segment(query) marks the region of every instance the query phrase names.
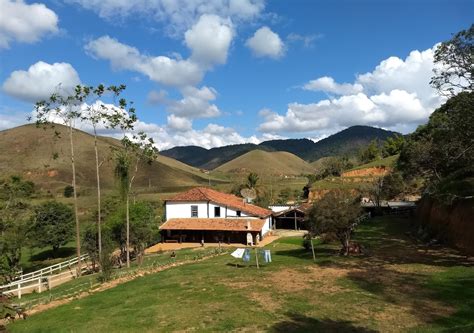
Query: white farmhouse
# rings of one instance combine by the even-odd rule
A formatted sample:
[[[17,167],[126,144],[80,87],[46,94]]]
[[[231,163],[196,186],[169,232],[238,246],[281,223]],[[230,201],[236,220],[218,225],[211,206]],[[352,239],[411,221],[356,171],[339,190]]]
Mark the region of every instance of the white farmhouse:
[[[272,211],[264,208],[247,203],[243,199],[230,194],[222,193],[209,188],[199,187],[177,195],[165,201],[165,210],[166,222],[160,226],[163,241],[194,242],[210,242],[247,243],[247,237],[252,236],[254,242],[264,237],[272,227]]]

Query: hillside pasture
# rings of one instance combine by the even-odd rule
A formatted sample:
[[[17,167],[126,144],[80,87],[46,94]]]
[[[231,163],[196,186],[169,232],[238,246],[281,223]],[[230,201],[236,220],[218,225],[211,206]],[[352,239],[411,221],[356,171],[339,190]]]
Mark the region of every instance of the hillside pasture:
[[[254,260],[247,264],[226,254],[203,261],[185,265],[135,279],[111,289],[78,299],[32,316],[24,321],[18,321],[7,327],[12,332],[87,332],[91,330],[108,332],[203,331],[335,332],[430,332],[451,331],[468,332],[474,329],[474,262],[451,249],[427,247],[407,236],[410,229],[409,220],[390,218],[377,218],[362,224],[356,233],[356,240],[366,247],[366,254],[361,256],[343,257],[337,256],[338,244],[316,244],[317,261],[313,263],[311,254],[302,248],[300,238],[282,239],[267,246],[273,252],[273,262],[256,268]]]

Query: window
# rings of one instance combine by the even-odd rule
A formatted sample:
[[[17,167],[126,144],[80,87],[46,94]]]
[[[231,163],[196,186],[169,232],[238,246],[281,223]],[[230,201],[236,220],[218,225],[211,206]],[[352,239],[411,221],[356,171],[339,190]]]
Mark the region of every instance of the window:
[[[220,207],[214,207],[214,217],[220,217]]]
[[[191,217],[198,217],[198,206],[196,205],[192,205],[191,208]]]
[[[241,211],[236,211],[236,214],[239,218],[241,215]]]

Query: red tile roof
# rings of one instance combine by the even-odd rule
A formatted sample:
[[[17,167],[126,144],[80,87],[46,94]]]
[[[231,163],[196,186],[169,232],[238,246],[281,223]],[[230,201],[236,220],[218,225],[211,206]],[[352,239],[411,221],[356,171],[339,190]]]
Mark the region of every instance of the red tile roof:
[[[237,196],[216,191],[212,189],[203,187],[198,187],[179,194],[167,200],[168,201],[183,201],[187,202],[192,201],[208,201],[227,206],[236,210],[239,210],[247,214],[255,216],[264,217],[271,215],[272,211],[261,207],[246,203],[243,200],[245,199],[237,197]]]
[[[266,221],[262,219],[240,218],[231,219],[221,218],[175,218],[169,220],[159,227],[162,230],[196,230],[219,231],[238,231],[242,232],[253,231],[261,231],[266,222]],[[248,227],[250,224],[250,230]]]

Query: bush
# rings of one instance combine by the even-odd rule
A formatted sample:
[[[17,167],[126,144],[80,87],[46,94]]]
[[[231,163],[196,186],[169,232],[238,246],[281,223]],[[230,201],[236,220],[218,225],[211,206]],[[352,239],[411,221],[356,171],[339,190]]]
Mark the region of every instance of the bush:
[[[69,198],[73,196],[74,191],[74,187],[71,185],[67,185],[64,189],[64,197]]]
[[[113,272],[114,264],[113,256],[110,250],[106,250],[104,248],[102,254],[99,259],[99,263],[101,267],[101,270],[98,276],[98,281],[102,283],[106,282],[111,280]]]

